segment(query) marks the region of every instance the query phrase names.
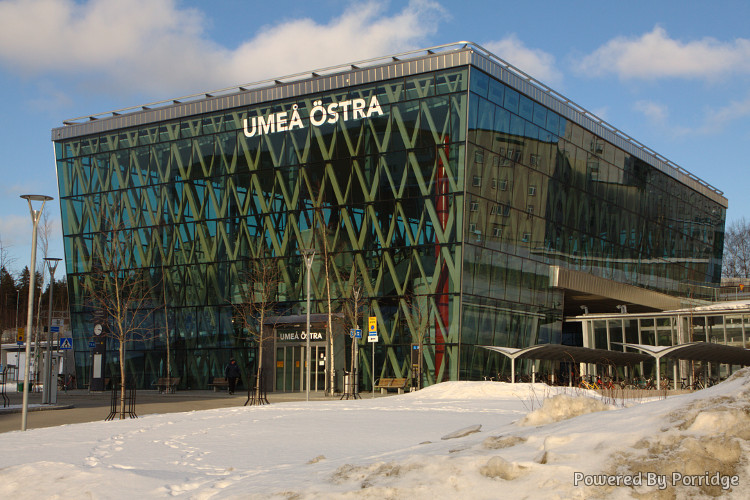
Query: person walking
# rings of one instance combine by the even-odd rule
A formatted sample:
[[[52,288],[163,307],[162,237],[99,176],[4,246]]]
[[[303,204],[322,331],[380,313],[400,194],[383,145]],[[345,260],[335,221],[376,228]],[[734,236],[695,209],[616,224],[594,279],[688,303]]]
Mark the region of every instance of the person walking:
[[[234,394],[235,389],[237,381],[241,374],[240,369],[236,362],[236,361],[233,357],[227,366],[225,375],[227,379],[228,385],[228,390],[229,394]]]

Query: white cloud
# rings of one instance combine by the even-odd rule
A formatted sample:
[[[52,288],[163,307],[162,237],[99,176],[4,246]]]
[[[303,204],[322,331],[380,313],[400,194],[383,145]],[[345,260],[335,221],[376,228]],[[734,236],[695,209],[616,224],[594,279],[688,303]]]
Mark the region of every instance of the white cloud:
[[[666,106],[652,101],[641,100],[641,101],[636,102],[634,106],[636,110],[642,113],[653,122],[657,124],[661,124],[665,123],[668,115],[668,110]]]
[[[666,77],[693,78],[712,80],[729,74],[750,72],[750,39],[739,38],[731,42],[723,42],[710,38],[686,42],[672,39],[662,27],[656,26],[652,31],[637,38],[618,37],[611,40],[583,59],[579,65],[579,70],[584,73],[598,75],[613,73],[624,79],[654,79]]]
[[[27,212],[26,216],[9,214],[0,219],[0,240],[5,247],[13,246],[13,247],[21,245],[30,244],[31,240],[32,224],[30,215]],[[23,203],[23,200],[18,201]]]
[[[733,101],[727,105],[716,110],[712,110],[707,113],[707,119],[704,127],[707,132],[720,132],[725,127],[738,120],[750,117],[750,96],[741,101]]]
[[[667,129],[674,137],[686,137],[707,136],[719,134],[739,121],[750,117],[750,95],[743,100],[733,101],[725,106],[715,109],[707,108],[702,111],[700,115],[703,119],[692,122],[683,122],[679,124],[671,124]],[[635,103],[634,108],[642,113],[657,125],[667,125],[669,120],[669,114],[666,106],[650,101],[639,101]]]
[[[323,67],[387,54],[410,48],[426,36],[435,32],[440,18],[445,15],[442,8],[436,3],[423,0],[412,0],[398,13],[390,17],[382,15],[382,8],[375,2],[354,4],[339,17],[326,24],[319,24],[310,19],[302,19],[265,27],[252,39],[245,42],[228,56],[228,70],[231,81],[242,82],[249,78],[270,77]]]
[[[64,91],[46,82],[39,82],[37,85],[38,90],[35,95],[37,96],[28,100],[28,104],[30,108],[38,112],[46,112],[52,109],[59,109],[64,108],[73,104],[73,99]],[[55,118],[60,118],[56,116]]]
[[[750,95],[743,100],[733,101],[725,106],[715,109],[706,109],[702,114],[704,117],[703,122],[694,127],[678,127],[675,131],[675,135],[686,136],[692,136],[699,135],[708,136],[722,133],[726,128],[731,126],[738,121],[750,117]],[[746,135],[750,140],[750,135]]]
[[[177,10],[173,0],[128,0],[124,1],[92,0],[79,4],[71,0],[8,0],[0,3],[0,53],[4,59],[26,72],[35,73],[50,71],[72,72],[125,62],[136,57],[150,57],[149,48],[157,52],[162,51],[161,43],[188,42],[187,51],[195,50],[195,42],[200,40],[201,31],[198,13],[191,10]]]
[[[375,1],[352,4],[339,16],[326,23],[319,23],[311,19],[297,19],[263,27],[232,49],[219,45],[205,36],[201,12],[184,8],[174,0],[89,0],[81,4],[71,0],[7,0],[0,2],[0,62],[24,75],[51,75],[72,78],[91,91],[121,93],[125,91],[174,94],[221,88],[388,53],[410,48],[436,30],[440,19],[446,15],[438,4],[428,0],[412,0],[399,11],[389,16]]]
[[[514,33],[500,40],[488,42],[481,45],[502,59],[540,81],[546,84],[559,84],[562,79],[562,75],[555,66],[555,60],[552,55],[541,50],[528,48],[523,43]]]

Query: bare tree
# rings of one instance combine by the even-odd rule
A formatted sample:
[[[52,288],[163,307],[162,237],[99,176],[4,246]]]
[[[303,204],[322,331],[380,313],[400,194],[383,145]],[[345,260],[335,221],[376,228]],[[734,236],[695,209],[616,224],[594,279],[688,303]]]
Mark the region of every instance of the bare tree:
[[[0,236],[0,268],[4,268],[9,271],[10,267],[17,261],[10,253],[10,246],[4,244]]]
[[[52,225],[50,221],[48,212],[43,212],[37,228],[38,246],[40,258],[35,267],[42,270],[40,274],[41,279],[38,286],[40,291],[43,290],[45,282],[45,260],[48,256],[49,244],[50,237],[52,233]],[[36,360],[35,366],[41,367],[40,358],[42,353],[39,347],[39,340],[41,328],[41,322],[40,317],[42,310],[42,293],[37,293],[36,317],[34,335],[34,356]],[[45,339],[49,342],[50,338],[50,330],[49,329]]]
[[[147,271],[129,267],[131,253],[128,233],[118,224],[111,229],[102,231],[95,240],[94,245],[97,249],[92,260],[92,272],[83,277],[82,287],[86,298],[95,315],[99,315],[104,319],[106,327],[103,334],[117,342],[119,354],[120,392],[120,407],[119,418],[124,420],[126,413],[126,365],[125,361],[126,347],[128,343],[145,341],[154,338],[154,329],[146,328],[154,312],[157,308],[154,299],[157,285],[153,285]]]
[[[354,329],[360,328],[359,318],[365,302],[363,295],[363,287],[359,278],[356,274],[356,268],[353,268],[350,277],[349,293],[342,303],[345,318],[350,327]],[[350,370],[351,384],[345,387],[344,398],[358,397],[355,387],[357,378],[357,364],[358,338],[352,338],[351,349]]]
[[[733,278],[750,278],[750,224],[744,217],[731,223],[725,232],[722,272],[722,277]]]
[[[322,186],[318,185],[319,198],[317,202],[313,201],[314,209],[314,216],[313,227],[315,231],[316,238],[319,242],[317,246],[322,252],[322,258],[324,266],[324,276],[326,288],[327,314],[327,336],[326,334],[328,355],[326,358],[326,370],[328,374],[328,379],[326,382],[327,389],[329,394],[333,394],[335,389],[334,384],[334,371],[335,363],[332,298],[331,293],[331,280],[332,278],[328,227],[325,222],[321,200],[324,194]],[[314,198],[313,189],[308,186],[311,198]]]
[[[161,284],[161,290],[164,312],[164,339],[166,347],[166,375],[168,384],[172,384],[171,356],[171,343],[169,325],[169,309],[168,286],[167,275],[170,271],[166,268],[169,252],[169,234],[166,215],[160,222],[156,229],[161,239],[161,252],[163,252],[160,256]],[[168,394],[171,392],[167,390],[163,394]]]
[[[272,336],[271,329],[263,328],[266,322],[276,308],[278,301],[278,291],[282,278],[278,262],[274,259],[261,258],[249,260],[247,269],[239,273],[238,279],[233,296],[232,304],[236,317],[240,319],[244,335],[256,342],[258,353],[256,361],[255,393],[251,404],[262,404],[267,402],[262,396],[262,378],[263,350],[265,342]]]
[[[402,308],[407,326],[411,331],[418,346],[419,357],[416,377],[417,381],[417,388],[421,390],[422,384],[424,339],[429,330],[429,297],[426,295],[418,295],[413,291],[406,294],[402,299]]]
[[[3,243],[1,236],[0,238],[0,330],[4,335],[6,331],[14,326],[12,310],[16,309],[8,306],[10,302],[18,297],[14,277],[9,268],[15,263],[15,259],[10,254],[9,247]],[[16,334],[13,333],[12,338]],[[3,335],[0,335],[1,340]]]
[[[172,376],[171,369],[170,334],[168,316],[169,311],[168,307],[166,277],[164,266],[162,263],[161,270],[161,282],[163,302],[164,312],[164,335],[166,346],[166,376],[169,383]],[[166,395],[170,391],[164,391]]]

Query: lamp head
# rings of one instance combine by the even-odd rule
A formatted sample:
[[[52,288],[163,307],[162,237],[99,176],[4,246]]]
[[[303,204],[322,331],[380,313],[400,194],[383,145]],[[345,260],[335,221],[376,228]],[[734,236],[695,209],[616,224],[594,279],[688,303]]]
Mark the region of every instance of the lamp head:
[[[54,199],[55,198],[45,195],[39,195],[27,194],[25,195],[21,195],[20,197],[29,201],[42,201],[44,202],[49,201]]]
[[[60,258],[53,258],[47,257],[43,259],[46,263],[48,267],[50,270],[51,274],[55,274],[54,273],[58,264],[62,259]]]
[[[23,199],[27,200],[31,216],[34,223],[35,229],[41,215],[42,211],[46,202],[52,200],[53,198],[49,196],[43,195],[39,195],[28,194],[19,196]],[[41,202],[41,207],[37,210],[34,209],[32,202]]]
[[[301,249],[300,248],[300,252],[304,258],[306,264],[308,268],[311,266],[314,258],[315,253],[315,249],[305,248]]]

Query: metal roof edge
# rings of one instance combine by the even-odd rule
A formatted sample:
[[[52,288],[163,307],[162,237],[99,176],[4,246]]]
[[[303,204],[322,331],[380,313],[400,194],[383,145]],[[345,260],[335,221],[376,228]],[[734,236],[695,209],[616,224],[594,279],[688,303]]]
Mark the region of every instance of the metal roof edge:
[[[101,113],[63,120],[63,126],[51,129],[51,140],[55,141],[187,116],[296,96],[318,91],[328,91],[348,86],[368,83],[378,80],[377,69],[401,65],[442,57],[439,65],[427,65],[426,71],[466,65],[472,65],[489,73],[600,137],[623,149],[728,209],[728,201],[723,192],[654,151],[545,84],[499,57],[475,42],[460,41],[423,49],[419,49],[311,70],[221,89],[202,92]],[[471,53],[467,59],[445,57],[457,53]],[[401,76],[416,73],[412,67],[412,71],[396,72]],[[361,75],[353,83],[350,75]]]
[[[127,116],[139,116],[154,115],[157,111],[166,116],[150,121],[158,121],[256,103],[301,95],[300,87],[307,87],[304,92],[326,91],[348,86],[378,81],[377,69],[443,57],[449,59],[451,55],[463,52],[470,52],[475,44],[463,41],[384,56],[277,77],[216,90],[206,91],[175,98],[161,100],[145,104],[63,120],[63,127],[52,128],[52,141],[104,131],[105,127],[99,126],[101,130],[89,131],[91,123],[105,122],[111,125],[106,129],[114,129],[138,125],[126,123],[130,121],[135,122],[141,120],[127,120]],[[224,106],[216,105],[234,97],[248,95],[255,97],[261,95],[262,99],[233,99],[246,102],[232,102]],[[468,65],[468,58],[459,58],[448,63],[446,67]],[[181,113],[170,113],[169,110],[176,109],[184,110],[189,107],[192,111]],[[351,75],[365,75],[352,82]],[[310,82],[318,82],[317,88],[311,88]],[[78,129],[72,133],[63,133],[72,129]]]

